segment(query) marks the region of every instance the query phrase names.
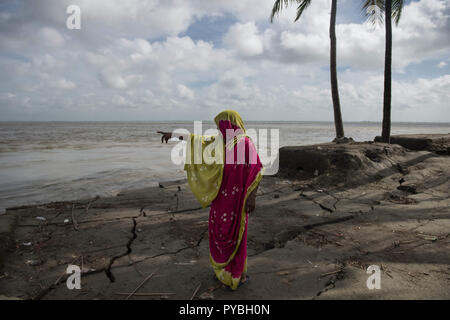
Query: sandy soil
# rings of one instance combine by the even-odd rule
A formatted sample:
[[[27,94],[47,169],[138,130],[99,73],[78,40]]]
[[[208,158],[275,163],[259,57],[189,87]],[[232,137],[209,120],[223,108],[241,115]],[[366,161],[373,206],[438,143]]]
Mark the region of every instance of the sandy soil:
[[[258,191],[257,210],[249,218],[249,274],[252,280],[233,293],[214,279],[208,260],[208,208],[201,210],[184,181],[162,183],[160,187],[124,192],[112,198],[96,198],[9,209],[5,215],[0,216],[0,298],[41,299],[123,299],[143,283],[132,299],[421,299],[450,299],[450,156],[427,151],[410,151],[400,146],[377,143],[327,144],[317,146],[284,148],[280,153],[281,173],[276,177],[265,176]],[[66,269],[69,264],[79,265],[82,269],[81,290],[68,290]],[[369,276],[366,270],[371,264],[381,267],[381,289],[368,290],[366,283]]]

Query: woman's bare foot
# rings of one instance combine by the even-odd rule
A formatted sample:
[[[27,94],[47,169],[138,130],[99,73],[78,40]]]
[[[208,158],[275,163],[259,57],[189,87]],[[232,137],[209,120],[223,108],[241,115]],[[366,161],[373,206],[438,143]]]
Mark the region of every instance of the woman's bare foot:
[[[244,284],[248,282],[249,282],[250,278],[248,275],[244,274],[241,276],[240,284]]]

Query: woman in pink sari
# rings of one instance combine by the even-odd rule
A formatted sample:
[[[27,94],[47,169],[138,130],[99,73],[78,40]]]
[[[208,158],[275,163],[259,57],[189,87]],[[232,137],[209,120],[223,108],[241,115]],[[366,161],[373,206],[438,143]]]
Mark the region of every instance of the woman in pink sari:
[[[262,176],[262,165],[254,145],[249,137],[245,133],[245,129],[242,119],[236,111],[226,110],[215,116],[215,122],[220,133],[216,136],[210,137],[191,135],[178,138],[188,140],[187,155],[185,167],[192,192],[203,206],[211,205],[209,216],[209,237],[210,261],[217,279],[235,291],[240,283],[247,282],[247,236],[248,214],[255,209],[256,192]],[[211,153],[218,159],[224,160],[208,164],[204,157],[200,164],[192,161],[196,142],[203,156],[208,147],[215,143],[217,148]],[[172,138],[172,133],[158,132],[163,134],[162,141]]]

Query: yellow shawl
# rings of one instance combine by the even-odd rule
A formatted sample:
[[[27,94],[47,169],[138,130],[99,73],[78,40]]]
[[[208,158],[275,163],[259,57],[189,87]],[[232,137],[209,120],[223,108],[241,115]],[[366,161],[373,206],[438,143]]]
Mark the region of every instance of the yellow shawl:
[[[187,144],[186,153],[186,161],[184,169],[187,173],[188,183],[192,191],[196,198],[203,207],[208,206],[216,197],[219,191],[221,185],[224,165],[224,152],[223,139],[222,135],[214,136],[203,136],[190,134]],[[236,111],[230,110],[225,110],[217,115],[214,120],[218,128],[220,120],[229,120],[231,123],[240,128],[245,132],[244,124],[240,116]],[[206,163],[203,156],[206,148],[211,148],[209,153],[214,157],[217,150],[217,159],[221,159],[220,163]],[[233,139],[231,144],[227,144],[227,148],[232,148],[244,134]],[[223,147],[213,148],[218,145]],[[197,159],[195,156],[197,153]]]

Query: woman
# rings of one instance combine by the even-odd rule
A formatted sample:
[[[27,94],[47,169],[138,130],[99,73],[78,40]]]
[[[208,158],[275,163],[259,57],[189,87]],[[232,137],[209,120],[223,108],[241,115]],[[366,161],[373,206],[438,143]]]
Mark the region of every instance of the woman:
[[[255,209],[256,192],[262,176],[262,165],[253,143],[245,133],[245,127],[239,114],[232,110],[225,110],[217,115],[214,119],[220,134],[214,137],[199,136],[192,134],[188,136],[177,136],[188,141],[185,168],[190,188],[198,200],[205,207],[211,203],[209,218],[209,237],[210,261],[218,280],[235,291],[240,283],[247,282],[247,236],[248,214]],[[194,163],[193,158],[196,146],[201,148],[202,156],[206,148],[215,142],[220,142],[223,152],[217,154],[218,158],[224,160],[219,163]],[[158,131],[166,142],[175,135],[165,132]]]

